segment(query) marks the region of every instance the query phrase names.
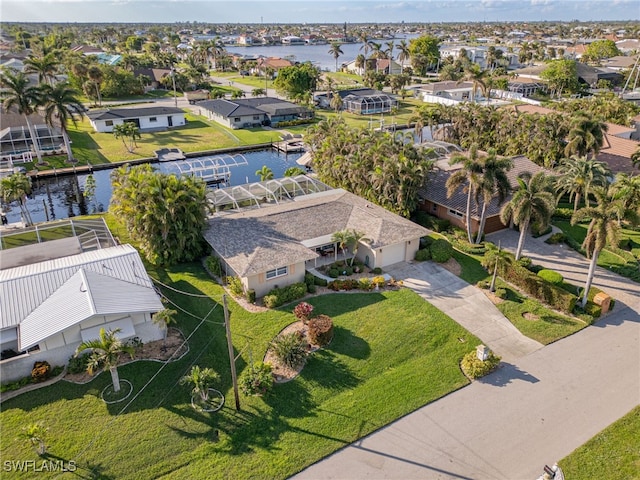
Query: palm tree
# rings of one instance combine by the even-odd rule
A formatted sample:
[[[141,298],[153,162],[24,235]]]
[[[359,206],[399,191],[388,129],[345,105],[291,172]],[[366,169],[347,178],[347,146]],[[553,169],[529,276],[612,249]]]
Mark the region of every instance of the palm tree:
[[[44,83],[52,85],[55,78],[55,74],[57,73],[59,64],[54,53],[50,52],[42,56],[29,55],[24,61],[26,73],[37,73],[39,83]]]
[[[335,61],[335,70],[337,73],[338,69],[338,59],[344,52],[340,49],[340,44],[336,43],[332,43],[330,49],[328,53],[332,55],[334,57]]]
[[[395,46],[393,41],[388,41],[390,42],[385,42],[386,47],[385,54],[389,60],[389,74],[393,74],[392,67],[393,55],[393,51]]]
[[[364,55],[360,54],[356,56],[355,63],[355,67],[363,71],[364,74],[364,69],[366,69],[366,59]]]
[[[451,157],[450,165],[461,164],[462,168],[454,172],[446,181],[447,197],[451,197],[455,191],[462,187],[467,194],[465,221],[469,243],[473,242],[471,227],[471,202],[481,184],[482,166],[478,159],[477,147],[473,144],[467,156],[460,154],[456,154]]]
[[[634,152],[630,157],[633,165],[637,168],[640,168],[640,146],[638,146]]]
[[[53,86],[45,85],[41,88],[42,99],[42,105],[44,109],[45,118],[50,127],[53,127],[54,119],[58,121],[61,129],[69,163],[73,163],[74,159],[68,134],[67,125],[70,120],[74,125],[77,125],[75,114],[84,115],[84,108],[80,101],[76,97],[77,92],[73,89],[64,81]]]
[[[266,90],[262,88],[254,88],[251,93],[251,94],[253,97],[266,96]]]
[[[573,156],[562,161],[557,170],[560,175],[556,182],[556,188],[560,195],[569,194],[569,200],[574,199],[574,212],[577,211],[581,198],[584,197],[587,206],[589,206],[589,195],[592,188],[598,186],[605,187],[608,183],[608,178],[611,174],[607,163],[594,160],[589,160],[585,157],[581,157]]]
[[[370,243],[371,241],[365,234],[354,229],[349,232],[349,242],[352,246],[352,251],[353,255],[350,264],[352,267],[356,257],[360,242],[365,243]]]
[[[209,389],[212,382],[218,380],[219,378],[218,374],[211,368],[201,368],[197,365],[194,365],[191,369],[190,373],[181,378],[180,383],[183,384],[192,384],[192,394],[200,396],[201,400],[205,403],[209,398]]]
[[[610,187],[610,192],[614,200],[621,202],[625,210],[635,210],[640,215],[640,175],[631,176],[625,173],[618,173]]]
[[[409,46],[406,41],[407,40],[401,40],[398,46],[398,47],[400,53],[398,55],[398,59],[401,63],[402,69],[404,72],[404,68],[405,62],[406,60],[410,59],[410,53]]]
[[[362,44],[359,50],[362,50],[364,53],[363,60],[364,60],[363,64],[364,68],[363,76],[365,72],[366,74],[366,65],[367,55],[371,47],[371,43],[366,33],[362,31],[362,32],[359,33],[358,37],[358,41],[362,43]]]
[[[486,218],[486,209],[493,199],[497,197],[498,206],[503,203],[511,188],[507,176],[507,172],[513,168],[513,162],[511,159],[497,156],[494,149],[490,149],[487,155],[481,159],[482,171],[481,185],[477,193],[478,197],[482,196],[483,202],[478,230],[475,243],[480,243],[483,235]]]
[[[298,167],[290,167],[285,170],[284,174],[284,177],[294,177],[299,175],[303,175],[306,173],[302,168]]]
[[[342,97],[338,94],[337,93],[333,93],[331,94],[330,107],[334,109],[336,113],[342,109],[343,105],[343,101]]]
[[[120,332],[119,328],[107,331],[101,327],[99,334],[99,339],[82,342],[77,348],[75,354],[76,358],[82,352],[86,350],[92,350],[87,367],[88,374],[93,374],[94,370],[101,366],[104,371],[110,370],[114,392],[120,392],[120,380],[118,375],[117,366],[119,358],[121,353],[129,354],[133,359],[134,349],[132,346],[126,345],[115,335]]]
[[[259,177],[260,181],[263,181],[272,180],[274,177],[273,171],[268,167],[264,164],[263,167],[255,172],[255,175]]]
[[[27,226],[33,224],[30,214],[26,206],[26,198],[31,192],[31,179],[22,173],[15,173],[0,180],[0,196],[3,202],[10,203],[14,201],[18,201],[24,222]]]
[[[586,305],[590,288],[592,283],[599,254],[608,242],[611,246],[617,246],[619,242],[620,226],[617,219],[627,216],[621,202],[612,202],[604,188],[600,187],[593,189],[597,204],[593,207],[584,207],[574,213],[571,219],[572,225],[584,220],[590,220],[586,236],[582,245],[586,252],[587,258],[592,257],[581,302],[582,309]]]
[[[503,206],[500,213],[500,219],[505,225],[512,221],[519,227],[520,234],[515,256],[516,261],[520,259],[524,245],[525,237],[532,222],[540,230],[546,229],[555,210],[556,202],[552,190],[552,179],[543,172],[539,172],[532,177],[528,174],[523,174],[517,179],[519,186],[510,201]]]
[[[156,313],[152,316],[152,321],[156,324],[163,329],[163,342],[166,342],[169,324],[176,323],[175,316],[177,315],[177,311],[170,309],[166,308]]]
[[[25,439],[30,445],[35,446],[37,445],[37,451],[38,455],[45,455],[46,451],[46,447],[45,440],[48,430],[43,423],[40,422],[36,423],[30,424],[22,428],[21,437]]]
[[[337,243],[339,248],[344,255],[345,252],[345,247],[350,243],[351,239],[351,233],[347,230],[342,230],[332,234],[331,241]]]
[[[113,130],[114,137],[122,139],[123,144],[128,151],[132,153],[137,145],[136,144],[136,139],[142,138],[138,127],[134,123],[130,122],[125,122],[121,124],[114,125]]]
[[[489,74],[489,70],[484,70],[477,64],[472,64],[467,68],[465,68],[463,78],[457,83],[461,83],[463,81],[470,81],[473,83],[472,92],[472,102],[475,102],[477,91],[479,87],[484,92],[486,88],[486,78]]]
[[[100,86],[104,78],[102,70],[97,66],[93,66],[88,69],[87,74],[91,81],[95,86],[96,94],[98,101],[99,105],[101,105],[101,99]]]
[[[37,108],[40,102],[40,92],[38,88],[34,86],[30,86],[28,78],[22,72],[12,73],[9,71],[0,72],[0,85],[4,90],[1,94],[3,108],[7,111],[14,107],[19,114],[24,115],[25,120],[38,160],[38,164],[42,164],[42,156],[37,135],[33,126],[30,121],[29,116],[37,112]]]
[[[498,270],[512,263],[513,258],[506,250],[502,250],[499,244],[497,249],[493,248],[488,248],[481,261],[483,267],[490,271],[493,270],[492,278],[489,290],[494,293]],[[492,243],[487,245],[493,245]]]
[[[567,138],[567,143],[565,149],[565,155],[568,157],[572,155],[586,156],[590,153],[597,155],[604,143],[605,137],[608,127],[606,123],[583,112],[577,112],[576,116],[571,119],[570,124],[570,129]]]

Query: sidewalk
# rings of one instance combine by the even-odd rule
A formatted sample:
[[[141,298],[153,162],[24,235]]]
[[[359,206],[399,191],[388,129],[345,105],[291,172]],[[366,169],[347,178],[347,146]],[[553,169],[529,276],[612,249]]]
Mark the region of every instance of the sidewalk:
[[[513,325],[494,305],[483,292],[433,262],[421,262],[417,263],[404,263],[387,269],[388,273],[395,278],[403,280],[404,286],[412,289],[427,301],[448,315],[467,330],[478,337],[505,362],[510,362],[527,355],[543,347],[543,345],[521,334]]]

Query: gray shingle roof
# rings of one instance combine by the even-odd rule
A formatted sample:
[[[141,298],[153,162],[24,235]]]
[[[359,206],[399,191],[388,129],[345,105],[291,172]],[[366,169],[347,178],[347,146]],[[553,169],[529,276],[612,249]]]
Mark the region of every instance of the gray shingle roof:
[[[232,214],[210,220],[204,236],[217,253],[241,276],[254,275],[275,268],[315,258],[318,254],[301,244],[302,241],[324,236],[346,229],[354,229],[363,233],[372,241],[371,247],[378,248],[427,235],[428,230],[344,190],[338,189],[319,195],[296,197],[296,201]]]
[[[198,102],[198,106],[207,110],[211,111],[224,117],[254,115],[263,115],[267,113],[270,115],[282,115],[302,113],[309,110],[305,108],[290,102],[287,102],[277,98],[269,97],[256,97],[258,98],[238,99],[217,99]]]
[[[185,113],[182,109],[172,107],[156,106],[154,107],[130,108],[111,109],[88,112],[87,115],[91,120],[103,120],[124,119],[128,119],[152,116],[170,115],[172,114]]]
[[[464,214],[466,210],[467,195],[462,187],[456,190],[451,197],[447,197],[446,181],[457,169],[450,170],[435,170],[430,174],[424,187],[419,190],[419,196],[426,200],[459,212]],[[523,156],[520,156],[512,158],[514,166],[507,174],[511,188],[516,188],[517,184],[517,178],[523,173],[527,172],[533,175],[541,171],[547,171]],[[491,217],[499,214],[502,204],[498,204],[497,198],[494,198],[487,208],[487,216]],[[472,200],[471,213],[471,217],[475,219],[479,219],[481,214],[482,200],[478,205]],[[510,194],[505,201],[511,199]]]

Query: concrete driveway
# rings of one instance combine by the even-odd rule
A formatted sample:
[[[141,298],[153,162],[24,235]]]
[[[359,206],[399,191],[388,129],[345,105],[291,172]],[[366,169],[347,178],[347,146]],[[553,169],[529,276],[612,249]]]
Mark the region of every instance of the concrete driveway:
[[[540,349],[543,345],[521,334],[513,325],[494,305],[483,292],[448,271],[436,263],[430,262],[418,262],[414,263],[402,263],[385,270],[396,279],[402,279],[405,286],[413,290],[426,300],[451,317],[459,324],[478,337],[492,350],[502,357],[503,361],[510,362]]]

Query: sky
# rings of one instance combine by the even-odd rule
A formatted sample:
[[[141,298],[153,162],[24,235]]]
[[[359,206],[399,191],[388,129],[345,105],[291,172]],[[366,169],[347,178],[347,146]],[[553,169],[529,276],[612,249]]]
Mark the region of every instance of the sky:
[[[261,0],[246,1],[188,0],[0,0],[0,22],[75,22],[84,23],[121,22],[169,23],[176,22],[234,23],[324,23],[455,22],[549,21],[640,20],[640,0],[461,0],[406,0],[402,1],[384,0],[357,0],[353,1],[335,0],[299,0],[295,1]]]

